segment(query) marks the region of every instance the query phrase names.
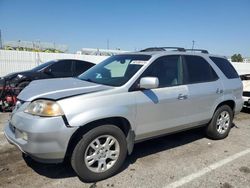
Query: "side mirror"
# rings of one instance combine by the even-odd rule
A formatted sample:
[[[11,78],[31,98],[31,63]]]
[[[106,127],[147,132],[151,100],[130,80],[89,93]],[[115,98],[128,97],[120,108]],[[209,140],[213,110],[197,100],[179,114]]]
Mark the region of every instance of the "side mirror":
[[[44,73],[50,75],[52,74],[52,70],[50,68],[46,68],[45,70],[44,68]]]
[[[140,79],[140,81],[139,88],[144,89],[153,89],[158,88],[159,84],[159,81],[157,77],[144,77]]]

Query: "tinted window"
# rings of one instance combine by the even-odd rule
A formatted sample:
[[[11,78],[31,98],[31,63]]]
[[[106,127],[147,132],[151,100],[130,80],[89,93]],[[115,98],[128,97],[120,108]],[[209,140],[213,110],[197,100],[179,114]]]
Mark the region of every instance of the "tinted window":
[[[41,70],[46,67],[54,63],[54,61],[50,61],[45,63],[44,63],[32,69],[32,71],[37,71]]]
[[[227,59],[214,57],[210,57],[210,58],[219,68],[224,74],[226,77],[230,79],[237,78],[239,77],[238,74],[232,65]]]
[[[72,62],[70,59],[69,61],[65,60],[63,61],[59,61],[54,64],[50,66],[51,71],[55,73],[59,72],[62,73],[68,73],[72,72]]]
[[[75,61],[75,76],[77,76],[81,74],[93,66],[95,65],[93,64],[88,62],[80,61]]]
[[[197,56],[184,56],[185,70],[185,83],[190,84],[194,83],[207,82],[213,81],[218,79],[218,77],[217,75],[210,65],[204,58]]]
[[[179,85],[183,83],[183,73],[182,64],[180,56],[174,55],[172,56],[166,56],[158,58],[156,61],[151,64],[148,68],[142,75],[142,77],[146,77],[148,76],[153,77],[157,77],[159,80],[159,87],[163,87]]]

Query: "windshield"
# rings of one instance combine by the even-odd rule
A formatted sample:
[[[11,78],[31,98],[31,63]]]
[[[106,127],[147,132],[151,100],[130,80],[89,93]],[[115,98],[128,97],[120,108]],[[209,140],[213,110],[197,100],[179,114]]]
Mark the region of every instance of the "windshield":
[[[82,74],[78,77],[79,79],[91,82],[112,86],[121,86],[125,84],[151,57],[150,55],[129,55],[126,54],[122,55],[116,55],[109,58],[98,64]]]
[[[54,63],[56,61],[51,61],[44,63],[30,70],[34,71],[38,71]]]

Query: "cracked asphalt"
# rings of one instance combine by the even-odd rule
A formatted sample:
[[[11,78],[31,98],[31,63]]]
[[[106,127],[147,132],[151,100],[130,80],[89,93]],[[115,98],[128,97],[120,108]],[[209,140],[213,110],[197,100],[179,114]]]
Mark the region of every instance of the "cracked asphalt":
[[[109,187],[122,187],[126,188],[133,187],[177,187],[194,188],[207,187],[230,188],[234,187],[241,188],[250,188],[250,110],[245,110],[236,116],[234,121],[235,125],[231,130],[229,137],[223,140],[216,141],[206,138],[201,128],[163,137],[136,144],[132,155],[128,157],[120,173],[106,180],[89,184],[81,182],[72,169],[69,164],[44,164],[38,163],[27,157],[23,157],[21,152],[15,147],[9,144],[4,137],[3,128],[8,119],[9,113],[0,113],[0,187],[9,187],[13,188],[30,187],[79,187],[83,188],[88,187],[94,188]]]

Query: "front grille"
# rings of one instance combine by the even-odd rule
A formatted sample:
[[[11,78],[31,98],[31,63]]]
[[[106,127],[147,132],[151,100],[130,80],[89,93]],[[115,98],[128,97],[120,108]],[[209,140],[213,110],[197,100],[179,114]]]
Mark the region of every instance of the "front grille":
[[[250,92],[243,92],[243,96],[250,97]]]
[[[249,101],[245,101],[243,105],[245,107],[249,107],[250,105],[248,102]]]

